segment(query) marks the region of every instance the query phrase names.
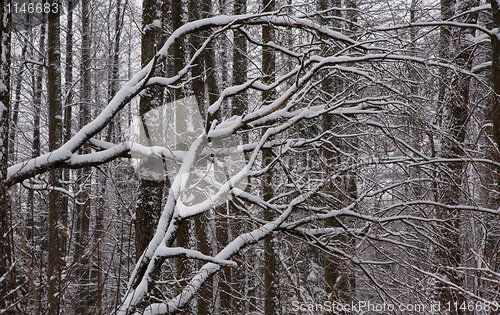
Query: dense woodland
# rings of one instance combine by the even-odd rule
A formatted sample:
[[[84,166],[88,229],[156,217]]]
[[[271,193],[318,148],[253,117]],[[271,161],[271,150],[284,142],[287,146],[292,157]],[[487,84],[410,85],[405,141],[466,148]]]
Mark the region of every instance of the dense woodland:
[[[69,0],[62,2],[0,0],[0,314],[368,314],[499,314],[500,304],[500,2],[478,0],[305,0]],[[329,310],[327,305],[367,302],[397,306],[391,310]],[[397,307],[411,304],[425,305],[425,312]],[[318,303],[325,309],[309,309],[306,303]],[[55,4],[60,10],[35,11]]]

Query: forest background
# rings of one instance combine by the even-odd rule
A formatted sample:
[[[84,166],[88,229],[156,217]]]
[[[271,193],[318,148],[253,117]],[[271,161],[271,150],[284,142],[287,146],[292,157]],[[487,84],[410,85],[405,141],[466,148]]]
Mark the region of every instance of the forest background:
[[[386,1],[354,0],[198,0],[168,1],[92,0],[49,2],[0,0],[0,314],[328,314],[367,313],[300,308],[296,305],[370,302],[374,304],[441,306],[433,314],[497,314],[500,307],[500,14],[498,1],[462,0],[408,0]],[[418,314],[396,307],[391,314]]]

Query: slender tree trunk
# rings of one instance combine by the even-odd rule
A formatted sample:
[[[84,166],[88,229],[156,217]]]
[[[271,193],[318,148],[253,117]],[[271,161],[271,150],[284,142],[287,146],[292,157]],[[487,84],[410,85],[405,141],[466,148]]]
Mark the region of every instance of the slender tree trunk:
[[[500,158],[499,147],[500,149],[500,41],[497,37],[491,38],[492,52],[491,58],[492,62],[492,72],[491,74],[492,86],[494,93],[492,97],[491,112],[491,120],[493,124],[493,139],[497,147],[492,149],[492,153],[493,159],[499,162]],[[500,247],[500,237],[498,237],[498,233],[490,233],[487,242],[485,250],[485,254],[490,262],[490,265],[495,272],[500,271],[500,254],[498,250]],[[500,28],[500,9],[498,1],[490,1],[492,10],[492,28]],[[497,193],[496,197],[491,200],[492,203],[491,208],[498,207],[500,200],[500,168],[498,167],[493,170],[494,175],[496,178],[496,187]],[[495,218],[491,221],[494,222]]]
[[[71,10],[67,14],[66,41],[66,54],[65,77],[65,97],[63,105],[64,117],[64,142],[67,142],[71,138],[72,120],[72,108],[71,104],[73,95],[72,91],[73,77],[73,14]],[[68,169],[63,169],[63,187],[67,188],[69,185],[71,171]],[[63,195],[62,204],[63,209],[68,209],[69,203],[69,195]],[[73,5],[73,0],[68,0],[67,5],[70,9]]]
[[[66,96],[64,104],[64,142],[68,141],[71,137],[72,119],[72,107],[71,105],[73,93],[72,94],[73,74],[73,12],[68,10],[67,17],[66,40],[66,61],[65,74]],[[64,179],[65,181],[69,180],[69,172],[64,171]],[[73,0],[68,0],[68,7],[73,7]]]
[[[280,313],[280,303],[276,271],[277,265],[274,236],[272,234],[265,237],[264,242],[264,282],[265,298],[264,313],[268,315]],[[262,58],[262,69],[265,76],[264,83],[269,84],[275,80],[275,58],[274,51],[268,47],[263,47]],[[264,201],[270,200],[273,196],[273,174],[271,168],[263,175],[263,197]],[[262,27],[262,41],[265,43],[272,42],[274,39],[273,27],[267,25]],[[262,167],[264,168],[270,165],[273,159],[272,149],[262,149]],[[269,12],[275,10],[275,0],[262,0],[263,12]],[[273,93],[266,91],[262,91],[262,101],[266,104],[272,101],[274,97]],[[271,221],[275,218],[274,212],[270,209],[264,209],[264,220]]]
[[[493,139],[496,145],[497,161],[500,161],[500,152],[499,154],[500,146],[500,40],[496,37],[492,37],[492,54],[491,58],[492,62],[492,84],[494,93],[491,110],[492,114],[493,132]],[[492,17],[493,27],[496,28],[500,27],[500,9],[498,1],[490,1],[492,9]],[[500,193],[500,169],[497,169],[497,189]]]
[[[217,77],[215,74],[215,59],[213,55],[213,45],[211,42],[205,49],[203,54],[196,60],[196,66],[191,69],[193,78],[192,89],[197,101],[199,110],[202,117],[206,116],[206,108],[217,100],[219,92],[218,93]],[[197,249],[205,255],[212,255],[213,248],[211,243],[212,237],[210,220],[211,212],[208,211],[199,215],[194,218],[194,225],[196,233],[197,245]],[[198,314],[212,314],[214,311],[213,286],[213,280],[209,279],[200,290],[197,302],[197,310]],[[190,0],[189,14],[192,21],[209,17],[211,10],[211,0]],[[207,36],[207,32],[190,35],[191,51],[191,56],[195,53]],[[197,268],[201,268],[205,262],[200,261]],[[205,90],[208,94],[208,105],[205,99]],[[207,80],[202,80],[205,73]],[[208,122],[206,128],[209,129]]]
[[[60,24],[59,13],[52,12],[48,14],[48,97],[49,115],[48,119],[49,123],[49,151],[53,151],[60,147],[62,143],[62,114],[61,91],[61,67],[60,44]],[[48,300],[49,306],[48,315],[60,314],[61,292],[61,274],[63,266],[61,257],[63,254],[63,241],[59,229],[59,224],[64,222],[65,214],[66,209],[62,209],[62,198],[59,192],[52,190],[49,194],[49,213],[48,224],[49,228],[48,235],[48,265],[47,269],[48,285]],[[61,187],[62,170],[53,168],[49,173],[50,181],[50,185],[54,187]]]
[[[335,294],[335,301],[350,302],[355,289],[355,282],[354,273],[351,271],[344,272],[348,267],[345,262],[345,257],[340,257],[330,254],[324,254],[326,292],[328,295]],[[326,187],[331,198],[329,202],[334,208],[341,209],[355,199],[357,192],[355,178],[355,174],[344,174],[330,181]],[[326,143],[323,145],[322,154],[326,169],[326,175],[330,177],[336,166],[342,162],[342,153],[336,150],[335,147],[340,148],[342,152],[348,151],[349,147],[343,139],[332,138],[328,139],[332,145]],[[324,72],[322,82],[322,89],[326,104],[330,102],[332,97],[341,92],[344,84],[341,78],[335,76],[327,71]],[[336,117],[333,115],[327,114],[323,116],[322,125],[324,132],[332,130],[338,125],[347,123],[346,119]],[[347,253],[353,250],[352,238],[347,235],[340,235],[331,242],[339,245],[339,249]],[[341,8],[343,3],[339,0],[320,0],[318,3],[318,11],[324,11],[333,8]],[[331,19],[329,20],[322,20],[321,23],[327,25],[335,30],[341,27],[339,19]],[[336,218],[332,218],[327,220],[326,224],[330,227],[340,228],[344,225]],[[332,17],[341,18],[341,10],[332,10],[323,14]],[[323,55],[328,56],[336,52],[329,46],[324,44],[323,51]],[[341,275],[342,277],[336,289],[336,292],[333,292],[335,285]],[[352,0],[347,5],[355,6]],[[351,18],[356,18],[353,14]]]
[[[197,241],[197,250],[204,254],[211,256],[212,254],[212,245],[211,241],[212,237],[210,234],[214,234],[212,232],[210,221],[210,212],[205,212],[198,216],[194,219]],[[199,315],[208,314],[214,314],[213,283],[213,279],[208,279],[204,284],[200,290],[198,298],[197,312]],[[200,268],[205,264],[201,260],[198,264],[198,268]]]
[[[103,223],[106,212],[107,205],[113,204],[108,201],[107,189],[108,185],[107,176],[99,172],[96,179],[98,183],[97,191],[98,191],[95,204],[95,228],[93,238],[96,247],[95,262],[91,277],[97,284],[96,297],[96,307],[98,310],[98,315],[100,315],[103,304],[103,296],[105,288],[103,286],[102,261],[103,251],[101,251],[101,242],[104,235],[104,228]],[[111,64],[108,81],[108,103],[114,97],[117,91],[119,76],[119,55],[121,40],[122,5],[121,0],[117,0],[113,10],[114,14],[114,23],[113,42],[109,50],[109,59]],[[121,141],[120,133],[121,117],[120,112],[109,124],[105,141],[110,142]],[[116,292],[120,292],[120,275],[117,279],[116,283],[117,287]],[[120,247],[123,247],[123,234],[121,237]],[[110,0],[109,5],[113,7],[113,1]],[[121,273],[122,272],[118,271],[119,276]],[[120,264],[119,270],[122,268]]]
[[[179,290],[182,290],[188,283],[187,279],[192,271],[192,263],[189,259],[179,258],[177,261],[177,278],[179,282]],[[191,220],[183,220],[179,228],[176,240],[178,247],[189,248],[190,235],[193,229]],[[175,75],[184,67],[184,48],[183,41],[179,39],[173,48],[173,69]],[[172,19],[172,27],[174,31],[183,25],[183,9],[181,1],[172,1],[171,5]],[[176,133],[179,134],[185,130],[186,123],[185,118],[181,113],[182,112],[179,108],[175,114],[175,125]],[[176,141],[176,149],[187,151],[187,144],[184,144],[179,137]],[[174,92],[174,100],[176,101],[181,100],[184,96],[183,90],[177,89]],[[193,314],[194,312],[191,305],[186,305],[185,314]]]
[[[205,82],[204,78],[205,60],[202,53],[195,61],[195,66],[191,70],[191,74],[193,78],[191,87],[197,102],[202,117],[205,118],[205,109],[206,105],[205,98]],[[203,0],[190,0],[189,5],[189,22],[194,21],[208,17],[208,12],[203,12],[202,4]],[[199,32],[201,33],[191,34],[190,36],[191,56],[199,49],[207,34],[206,32]]]
[[[32,153],[32,157],[36,157],[40,155],[41,151],[40,150],[41,143],[40,142],[40,119],[42,103],[43,95],[43,77],[45,69],[41,63],[43,63],[45,59],[46,41],[46,28],[43,24],[40,29],[40,37],[39,50],[40,54],[38,60],[39,64],[36,68],[36,73],[34,85],[34,121],[33,138]]]
[[[45,71],[44,66],[40,64],[35,67],[35,75],[33,78],[33,84],[34,90],[33,94],[34,98],[33,105],[34,103],[34,120],[33,131],[32,158],[40,156],[41,149],[40,138],[40,120],[42,103],[43,75]],[[39,241],[34,238],[39,235],[37,232],[37,224],[35,218],[36,195],[33,188],[29,190],[30,209],[30,213],[28,221],[27,239],[31,241],[32,246]],[[34,314],[36,315],[40,314],[42,308],[39,287],[33,277],[33,281],[32,281],[34,296]],[[44,24],[40,28],[40,37],[39,50],[40,54],[38,58],[39,63],[44,62],[46,28]]]
[[[203,57],[205,62],[206,80],[206,88],[208,96],[209,103],[212,104],[218,99],[219,91],[219,86],[216,73],[217,73],[215,55],[215,50],[214,43],[210,42],[207,46],[204,52]],[[206,130],[209,130],[213,120],[216,119],[221,122],[221,114],[220,110],[207,117],[207,121]],[[202,18],[207,17],[210,12],[211,8],[211,0],[202,0],[202,4],[201,8],[204,15]],[[204,111],[201,113],[204,114]]]
[[[459,158],[464,155],[461,145],[465,140],[468,117],[469,93],[469,84],[470,78],[461,74],[445,73],[441,83],[439,99],[440,103],[441,126],[448,134],[451,139],[444,139],[440,155],[445,158]],[[460,287],[463,285],[463,279],[457,270],[462,264],[462,258],[460,244],[460,218],[461,214],[459,210],[437,209],[437,218],[445,220],[439,230],[442,247],[438,250],[439,264],[444,267],[439,272],[451,282]],[[441,27],[440,36],[440,54],[442,58],[453,59],[461,67],[471,70],[472,51],[465,42],[467,35],[473,35],[472,30],[457,31],[447,27]],[[449,172],[444,172],[440,180],[442,184],[438,186],[438,198],[440,202],[450,205],[460,204],[462,196],[461,192],[464,163],[449,163]],[[449,20],[455,13],[455,7],[459,12],[464,12],[478,5],[477,1],[467,1],[441,0],[441,20]],[[450,287],[445,283],[441,283],[438,292],[440,301],[444,304],[448,302],[452,304],[456,302],[460,305],[466,300],[463,294]],[[475,24],[477,19],[477,14],[469,14],[465,22]],[[452,310],[453,314],[467,314],[463,310]]]
[[[161,178],[151,178],[143,177],[141,180],[141,190],[137,204],[135,229],[136,235],[136,259],[139,259],[142,254],[147,247],[154,234],[158,219],[161,212],[161,206],[163,194],[164,182]],[[156,50],[160,47],[162,39],[162,29],[153,23],[156,20],[162,20],[162,16],[164,8],[161,4],[153,0],[143,0],[143,31],[141,47],[141,58],[143,67],[156,55]],[[141,117],[151,110],[163,104],[163,89],[158,87],[154,87],[145,91],[140,100],[140,113]],[[145,164],[150,165],[156,165],[155,169],[160,170],[164,169],[162,160],[151,156]],[[150,142],[152,140],[148,132],[146,136]],[[144,125],[145,130],[152,127]],[[162,71],[157,69],[157,76]],[[151,146],[156,143],[150,143]]]
[[[232,47],[228,40],[223,37],[219,37],[216,42],[216,45],[218,49],[217,51],[219,70],[218,72],[221,78],[220,82],[220,86],[221,90],[227,88],[229,83],[229,67],[225,66],[229,64],[229,52]],[[218,8],[217,12],[221,15],[231,15],[231,3],[235,2],[232,0],[216,0],[216,4],[218,1]]]
[[[343,269],[342,263],[342,259],[327,253],[324,255],[326,291],[329,297],[332,292],[335,284],[338,278],[342,273]],[[322,81],[322,89],[324,92],[325,102],[328,102],[330,97],[342,89],[342,81],[329,75],[328,71],[325,71]],[[331,176],[330,171],[333,171],[335,165],[340,163],[341,157],[334,154],[335,149],[332,146],[325,143],[322,150],[322,156],[325,162],[325,167],[327,168],[326,175]],[[341,1],[337,0],[330,1],[326,0],[320,0],[318,4],[318,10],[323,11],[331,7],[341,7]],[[331,114],[327,114],[322,117],[323,132],[330,130],[335,126],[335,119]],[[334,185],[329,181],[327,188],[329,193],[339,198],[342,192],[337,189],[339,184],[337,180]],[[340,223],[335,217],[327,220],[327,227],[341,227]],[[333,53],[330,46],[324,46],[322,52],[326,55]],[[343,279],[336,292],[338,296],[345,285],[345,279]],[[328,24],[333,27],[338,27],[338,21],[321,21]],[[339,17],[341,13],[339,10],[330,11],[329,15]],[[337,139],[328,139],[337,145],[341,145]],[[337,207],[341,208],[342,204],[334,203]]]
[[[119,71],[119,56],[120,46],[121,32],[122,28],[121,25],[123,17],[121,14],[121,0],[116,1],[115,14],[115,21],[113,37],[114,41],[110,48],[110,58],[111,67],[109,76],[108,87],[108,103],[114,97],[118,89]],[[108,130],[107,141],[115,141],[115,136],[120,137],[120,132],[121,126],[120,128],[121,113],[117,113],[116,117],[109,123]],[[118,131],[117,129],[115,133],[115,127],[118,127]],[[117,141],[121,141],[121,138],[117,139]],[[112,5],[112,1],[110,1],[110,6]]]
[[[246,296],[247,287],[245,282],[246,278],[245,265],[243,261],[239,261],[237,269],[224,268],[221,273],[221,280],[219,284],[221,314],[245,314],[247,305],[245,298],[237,298]],[[234,35],[233,66],[232,73],[233,85],[240,85],[247,81],[247,44],[246,37],[236,29]],[[218,241],[222,248],[226,246],[231,239],[233,235],[238,235],[244,229],[244,225],[238,220],[234,220],[230,217],[238,216],[238,210],[229,202],[229,218],[221,219],[219,224],[220,228],[217,232]],[[247,108],[248,97],[246,92],[242,92],[234,97],[232,101],[232,115],[237,115],[242,116]],[[237,15],[245,14],[247,10],[247,0],[235,0],[232,14]],[[242,137],[242,143],[248,143],[248,134],[245,133]]]
[[[23,63],[17,74],[16,83],[14,94],[15,95],[14,106],[12,110],[12,114],[10,126],[10,131],[9,135],[10,139],[9,144],[9,158],[12,164],[16,164],[16,156],[15,147],[16,135],[18,130],[17,128],[19,113],[19,109],[21,101],[21,90],[23,81],[24,67]],[[21,55],[21,59],[24,63],[27,49],[28,39],[24,38],[22,50]]]
[[[64,133],[63,138],[63,142],[68,141],[71,137],[71,132],[73,120],[72,117],[72,103],[73,65],[73,14],[71,10],[69,10],[67,14],[66,41],[65,89],[63,107],[64,118],[63,123]],[[61,186],[67,189],[71,178],[71,171],[65,168],[62,172],[62,181]],[[61,197],[61,209],[68,209],[69,205],[69,196],[64,194]],[[36,127],[34,131],[38,133],[37,138],[38,151],[40,144],[40,132],[39,127]],[[39,80],[40,105],[41,104],[42,82],[42,76]],[[73,6],[73,0],[68,0],[67,5],[69,9]],[[65,230],[69,228],[63,225],[62,229]],[[35,125],[39,125],[39,118],[34,119],[38,119]],[[66,218],[64,225],[68,221]],[[62,235],[68,235],[67,233]]]
[[[77,215],[76,221],[77,225],[75,261],[79,262],[80,268],[77,269],[77,279],[79,279],[79,299],[75,314],[87,314],[90,310],[95,311],[93,307],[96,298],[95,285],[95,279],[91,279],[91,268],[92,260],[89,252],[90,236],[91,200],[91,189],[92,177],[90,168],[78,169],[78,177],[77,184],[80,192],[77,198],[78,202],[76,207]],[[91,75],[91,48],[92,44],[91,35],[91,20],[90,18],[91,0],[82,0],[82,46],[81,67],[80,72],[82,77],[81,82],[80,123],[80,129],[91,121],[92,94]],[[79,152],[81,154],[89,154],[91,150],[86,144]]]
[[[10,83],[10,23],[11,15],[5,11],[6,6],[6,1],[0,0],[0,16],[2,23],[0,23],[0,85],[2,88],[0,90],[0,144],[0,258],[0,297],[0,309],[12,308],[13,297],[9,293],[13,287],[14,275],[11,270],[12,267],[10,226],[10,203],[7,188],[4,184],[7,175],[8,157],[9,131]]]

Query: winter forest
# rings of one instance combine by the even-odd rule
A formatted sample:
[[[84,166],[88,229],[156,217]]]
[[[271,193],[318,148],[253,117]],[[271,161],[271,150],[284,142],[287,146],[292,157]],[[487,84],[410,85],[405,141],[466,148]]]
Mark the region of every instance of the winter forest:
[[[479,315],[500,314],[500,1],[461,0],[0,0],[0,314],[111,314],[115,315],[150,314],[432,314]]]

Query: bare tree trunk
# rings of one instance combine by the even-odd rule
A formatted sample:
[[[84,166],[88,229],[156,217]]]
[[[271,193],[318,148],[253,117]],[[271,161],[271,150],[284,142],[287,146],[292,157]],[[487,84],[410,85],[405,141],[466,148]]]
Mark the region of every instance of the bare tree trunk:
[[[352,302],[355,291],[355,281],[354,272],[350,270],[344,271],[349,267],[346,263],[346,258],[327,253],[324,256],[326,291],[327,295],[334,294],[336,301],[340,301],[344,303]],[[326,186],[329,197],[328,203],[334,208],[340,209],[346,206],[356,198],[357,190],[355,178],[355,174],[350,173],[337,176]],[[326,175],[331,176],[335,169],[343,160],[342,153],[348,151],[350,146],[343,141],[347,140],[332,137],[328,139],[329,143],[323,144],[322,155],[326,169]],[[344,83],[342,79],[333,75],[328,71],[324,72],[322,82],[322,89],[325,103],[330,103],[332,98],[343,90]],[[346,234],[342,234],[329,241],[342,251],[348,253],[354,249],[353,238]],[[323,132],[335,130],[336,126],[349,123],[347,119],[334,116],[330,114],[325,114],[322,119]],[[342,16],[341,10],[331,10],[323,15],[339,18],[321,21],[321,22],[336,30],[341,27],[340,20]],[[343,3],[339,0],[322,0],[318,2],[318,11],[324,11],[333,8],[341,8]],[[342,223],[335,217],[327,220],[326,226],[340,228],[346,224]],[[323,53],[328,56],[334,53],[336,49],[324,44]],[[354,23],[355,15],[350,13],[349,17]],[[351,0],[348,5],[355,7],[355,3]],[[340,281],[336,289],[335,284]],[[335,147],[340,148],[340,153]]]
[[[48,119],[49,123],[49,150],[53,151],[60,147],[62,143],[62,114],[61,91],[60,26],[59,12],[55,13],[51,11],[48,15],[48,91],[49,115]],[[48,266],[47,270],[48,284],[48,300],[49,306],[48,315],[60,314],[61,292],[61,274],[63,266],[61,257],[64,253],[63,248],[64,243],[59,230],[61,223],[65,224],[65,211],[67,210],[62,208],[62,201],[61,194],[53,189],[49,194],[49,216],[48,220],[49,224],[48,247]],[[54,187],[60,187],[61,183],[62,173],[61,169],[55,168],[50,171],[50,185]]]
[[[40,119],[42,102],[43,94],[42,96],[43,88],[43,75],[45,70],[43,65],[40,63],[43,63],[45,58],[44,54],[46,49],[46,28],[43,24],[40,29],[41,29],[39,48],[40,55],[38,59],[39,63],[36,68],[36,76],[34,80],[34,111],[35,109],[34,116],[33,143],[32,146],[32,157],[36,157],[40,155],[41,151],[40,150],[41,143],[40,142]]]
[[[276,270],[277,266],[275,243],[273,235],[267,235],[264,240],[264,282],[265,298],[264,313],[268,315],[280,313],[279,295]],[[262,58],[262,68],[265,76],[264,83],[269,84],[275,80],[275,58],[274,51],[268,47],[263,47]],[[263,197],[264,201],[270,200],[273,196],[273,189],[272,185],[273,179],[273,174],[270,169],[263,175]],[[262,41],[265,43],[272,42],[275,38],[272,26],[262,26]],[[273,159],[272,149],[262,149],[262,167],[264,168],[270,165]],[[262,0],[263,12],[269,12],[275,10],[275,0]],[[263,91],[261,96],[264,104],[271,102],[274,95],[268,91]],[[271,221],[275,218],[274,212],[270,209],[264,209],[264,220]]]
[[[14,103],[14,107],[12,110],[12,114],[10,126],[10,130],[9,137],[10,137],[9,144],[9,158],[14,165],[16,162],[16,156],[15,147],[16,135],[18,130],[17,128],[19,113],[19,109],[21,101],[21,90],[23,81],[24,65],[22,63],[19,72],[15,75],[17,75],[17,80],[14,93],[15,97]],[[21,55],[21,59],[24,63],[27,49],[28,39],[24,38],[22,50]]]
[[[494,94],[491,111],[492,112],[493,134],[493,140],[495,141],[497,148],[496,152],[497,156],[497,160],[500,160],[500,155],[499,151],[500,145],[500,40],[495,36],[492,40],[492,57],[491,55],[492,63],[492,83]],[[493,27],[500,27],[500,10],[499,3],[495,1],[490,1],[492,9],[492,17]],[[497,169],[497,185],[498,187],[497,189],[500,193],[500,170]]]
[[[215,61],[212,42],[205,49],[203,54],[196,60],[196,66],[191,69],[193,78],[192,89],[197,101],[199,110],[202,117],[205,118],[207,105],[213,104],[217,99],[219,93],[215,68]],[[210,221],[211,212],[209,211],[199,215],[194,218],[194,224],[197,242],[197,249],[205,255],[212,255],[212,231]],[[214,310],[213,285],[213,280],[209,279],[200,290],[197,301],[197,310],[198,314],[213,314]],[[209,17],[211,12],[211,0],[190,0],[189,14],[192,20],[197,20]],[[203,32],[199,34],[193,34],[190,36],[191,48],[191,55],[193,55],[207,37],[208,32]],[[198,269],[202,267],[205,263],[201,261],[198,264]],[[205,100],[205,91],[208,95],[208,104]],[[209,128],[210,117],[207,121],[206,129]],[[207,80],[202,80],[205,73]]]
[[[115,21],[113,37],[113,42],[111,46],[110,44],[109,50],[110,70],[108,84],[108,103],[114,97],[116,93],[118,88],[119,72],[119,53],[121,34],[121,24],[123,17],[121,14],[121,0],[118,0],[114,9],[115,13]],[[108,128],[107,141],[115,141],[115,135],[120,135],[120,130],[115,131],[115,127],[120,128],[120,123],[121,113],[117,113],[116,117],[109,122]],[[110,1],[109,6],[113,6],[112,0]]]
[[[135,231],[136,235],[136,259],[139,259],[153,237],[157,222],[161,211],[164,183],[161,179],[147,178],[141,178],[141,188],[139,197],[137,202],[136,213]],[[162,32],[161,27],[155,26],[153,22],[162,19],[163,9],[162,5],[153,0],[143,0],[143,25],[144,31],[142,36],[141,51],[141,61],[143,66],[147,64],[156,54],[156,50],[160,47],[162,39]],[[140,100],[140,113],[141,117],[151,110],[163,104],[163,89],[158,87],[154,87],[145,91]],[[151,156],[147,163],[154,163],[163,164],[162,160]],[[149,140],[151,135],[146,134]],[[143,126],[147,130],[148,126]]]
[[[187,280],[193,268],[192,263],[189,259],[183,258],[179,258],[177,261],[177,277],[179,290],[182,290],[186,286],[188,282]],[[191,220],[183,220],[178,230],[176,241],[178,247],[189,248],[190,246],[190,235],[193,231],[194,228]],[[175,75],[183,68],[185,55],[184,51],[185,47],[183,40],[179,40],[174,44],[173,51],[173,69]],[[175,30],[182,26],[184,22],[182,18],[184,11],[181,1],[172,1],[171,5],[172,19],[172,28]],[[175,125],[176,133],[179,134],[185,130],[186,123],[184,120],[185,118],[178,109],[175,114]],[[176,89],[174,92],[174,100],[176,101],[181,100],[184,96],[184,92],[180,89]],[[176,141],[176,148],[180,150],[187,150],[187,144],[183,143],[182,139],[178,138]],[[185,314],[195,314],[191,304],[188,304],[185,309]]]
[[[492,62],[491,82],[494,93],[492,98],[491,111],[491,119],[493,126],[493,139],[497,147],[492,150],[494,158],[497,162],[500,161],[500,88],[500,40],[496,37],[491,38],[492,52],[491,58]],[[490,259],[493,270],[497,273],[500,269],[500,254],[498,249],[500,248],[500,239],[498,233],[490,233],[487,242],[486,254]],[[499,3],[495,1],[490,1],[492,10],[492,27],[496,28],[500,27],[500,10]],[[497,167],[494,171],[496,179],[496,190],[500,195],[500,168]],[[491,207],[498,207],[498,203],[500,202],[500,197],[498,195],[491,201],[494,203]]]
[[[10,203],[7,188],[4,183],[7,176],[9,133],[10,84],[10,27],[11,15],[5,11],[6,3],[4,0],[0,0],[0,17],[3,23],[0,23],[0,84],[3,88],[0,89],[0,169],[0,273],[0,297],[0,309],[11,309],[13,306],[13,296],[8,294],[13,287],[15,278],[12,270],[11,241],[10,229],[11,224],[9,212],[10,212]],[[14,311],[6,311],[11,314]]]
[[[196,217],[194,221],[197,240],[197,250],[206,255],[212,255],[212,241],[211,243],[212,236],[210,235],[212,231],[210,221],[209,222],[210,215],[208,211]],[[214,312],[213,283],[213,279],[208,279],[204,284],[200,290],[198,298],[197,312],[199,315],[208,314],[213,314]],[[198,264],[198,268],[200,268],[205,264],[201,260]]]
[[[100,315],[103,304],[103,296],[105,289],[103,286],[102,261],[102,256],[104,252],[101,249],[101,242],[104,235],[104,230],[103,221],[105,217],[107,206],[113,203],[107,199],[107,189],[108,185],[107,176],[101,173],[97,173],[97,180],[98,184],[97,191],[98,191],[95,206],[95,228],[93,238],[95,245],[96,243],[95,268],[90,272],[93,272],[92,276],[97,285],[96,300],[96,308],[100,311],[96,314]],[[122,18],[122,5],[121,0],[117,0],[113,10],[114,14],[114,23],[113,42],[109,49],[109,59],[111,64],[108,81],[108,103],[114,97],[117,91],[119,76],[119,54],[121,42]],[[121,141],[120,134],[121,115],[119,113],[109,124],[107,132],[106,141],[109,142]],[[120,277],[121,272],[118,271],[119,276],[117,278],[116,285],[117,298],[119,294],[121,282]],[[123,232],[121,236],[121,240],[119,247],[123,247]],[[113,5],[113,1],[110,0],[109,5],[111,8]],[[119,270],[122,269],[120,264]],[[120,256],[122,254],[120,249]]]
[[[204,79],[205,61],[202,53],[195,61],[195,66],[191,70],[191,74],[193,78],[191,87],[197,102],[202,118],[205,118],[205,109],[206,105],[205,98],[205,81]],[[209,12],[204,12],[203,0],[190,0],[189,5],[189,21],[195,21],[207,17]],[[206,36],[206,32],[199,33],[190,35],[191,55],[193,55],[200,47]]]
[[[497,36],[491,39],[491,58],[492,62],[491,81],[493,91],[491,109],[491,117],[487,117],[492,120],[493,128],[493,140],[496,145],[491,151],[492,160],[500,161],[500,154],[499,150],[500,146],[500,42]],[[485,248],[485,259],[489,264],[491,269],[496,272],[500,271],[500,233],[495,225],[497,221],[496,216],[492,216],[491,221],[487,220],[493,231],[488,233]],[[492,198],[484,198],[489,200],[489,207],[494,208],[498,208],[500,201],[500,168],[496,167],[491,170],[494,178],[497,194]],[[500,27],[500,8],[498,2],[494,1],[490,1],[492,10],[492,27],[496,28]],[[487,189],[487,197],[490,197],[490,193]]]
[[[237,269],[225,268],[222,269],[219,276],[218,288],[220,303],[220,314],[227,315],[236,313],[239,314],[244,314],[246,310],[246,303],[244,298],[238,298],[246,295],[247,290],[245,281],[246,275],[243,261],[239,261]],[[233,86],[243,84],[247,79],[247,62],[246,58],[247,44],[245,36],[236,29],[234,35],[233,64],[232,74]],[[226,218],[222,217],[217,220],[217,241],[221,249],[228,245],[233,235],[236,235],[244,229],[244,225],[238,220],[231,219],[239,214],[232,202],[229,202],[228,209],[220,209],[220,211],[226,212],[229,216]],[[232,115],[242,116],[247,106],[247,96],[246,91],[234,96],[232,103]],[[246,14],[246,0],[237,0],[234,2],[233,13],[235,15]],[[248,135],[244,134],[242,139],[243,143],[247,143],[248,139]]]
[[[40,138],[40,121],[42,102],[43,77],[45,69],[41,63],[43,63],[46,46],[45,38],[46,34],[46,28],[43,24],[40,29],[39,55],[38,60],[40,64],[35,67],[35,75],[32,80],[33,84],[33,94],[34,98],[33,102],[34,108],[33,139],[31,156],[36,157],[40,156],[41,149]],[[36,243],[35,236],[39,235],[37,232],[37,224],[35,218],[35,213],[36,197],[34,189],[30,189],[28,196],[30,203],[30,211],[26,236],[32,245]],[[40,314],[42,308],[40,295],[39,291],[39,287],[34,279],[32,278],[34,306],[34,314],[36,315]]]
[[[77,198],[76,236],[75,241],[76,245],[75,258],[79,265],[77,269],[78,289],[79,302],[75,310],[76,314],[87,314],[90,310],[94,311],[93,306],[95,302],[96,294],[94,286],[94,279],[91,279],[91,268],[92,260],[89,252],[90,236],[91,200],[90,201],[92,176],[90,168],[83,168],[78,171],[78,176],[77,185],[80,192]],[[91,25],[90,13],[91,5],[90,0],[82,0],[82,56],[80,73],[82,77],[81,83],[80,122],[80,129],[91,121],[92,94],[91,75],[91,48],[92,44],[90,27]],[[88,154],[91,152],[89,147],[86,145],[80,150],[80,154]]]
[[[445,158],[459,158],[464,155],[461,145],[465,142],[467,122],[469,117],[468,109],[469,101],[469,76],[445,72],[440,87],[439,101],[441,127],[447,132],[449,139],[444,139],[440,155]],[[451,282],[460,287],[462,286],[463,280],[457,268],[462,266],[462,257],[460,243],[460,210],[437,209],[437,218],[445,220],[440,229],[439,234],[443,244],[438,251],[440,273]],[[468,34],[473,36],[472,29],[458,32],[447,27],[441,27],[440,36],[440,56],[449,60],[454,59],[458,66],[468,69],[472,68],[472,51],[465,42]],[[451,163],[447,166],[449,170],[443,173],[440,179],[441,185],[438,185],[438,198],[440,202],[450,205],[460,204],[462,200],[462,177],[465,164],[459,161],[458,163]],[[441,0],[441,20],[449,20],[455,13],[455,7],[459,12],[464,12],[478,5],[478,1],[469,1]],[[466,301],[462,293],[450,287],[445,283],[441,283],[438,292],[440,301],[444,304],[448,302],[461,304]],[[468,14],[465,22],[475,24],[477,20],[477,14]],[[462,309],[452,309],[453,314],[467,314]]]
[[[73,15],[72,11],[68,11],[67,16],[66,39],[66,63],[65,74],[66,96],[64,104],[64,142],[68,141],[71,137],[72,119],[72,107],[71,105],[73,93],[72,94],[73,68]],[[69,180],[69,172],[65,171],[64,174],[64,179],[65,181]],[[73,0],[68,0],[68,7],[73,7]]]
[[[71,138],[72,122],[72,108],[71,104],[73,95],[72,91],[73,77],[73,15],[72,10],[69,10],[67,14],[66,41],[66,55],[65,78],[65,98],[63,103],[64,121],[64,142],[67,142]],[[68,169],[63,169],[63,187],[68,187],[71,171]],[[68,209],[69,201],[69,195],[63,195],[62,206],[64,209]],[[70,9],[73,5],[73,0],[68,0],[67,5]]]

